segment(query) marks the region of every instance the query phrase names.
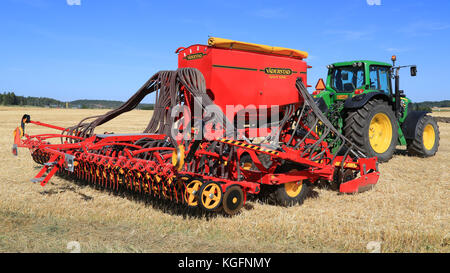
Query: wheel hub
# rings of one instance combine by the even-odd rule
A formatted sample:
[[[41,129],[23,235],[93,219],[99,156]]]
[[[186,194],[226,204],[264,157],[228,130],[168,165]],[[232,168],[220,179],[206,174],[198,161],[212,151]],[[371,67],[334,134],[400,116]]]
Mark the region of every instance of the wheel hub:
[[[386,114],[382,113],[377,113],[372,119],[370,123],[369,130],[369,141],[372,148],[375,152],[381,154],[387,151],[391,144],[393,132],[392,131],[392,126],[391,122],[389,118]]]
[[[433,148],[435,141],[435,132],[433,126],[430,124],[429,124],[424,128],[423,135],[423,142],[425,149],[430,150]]]

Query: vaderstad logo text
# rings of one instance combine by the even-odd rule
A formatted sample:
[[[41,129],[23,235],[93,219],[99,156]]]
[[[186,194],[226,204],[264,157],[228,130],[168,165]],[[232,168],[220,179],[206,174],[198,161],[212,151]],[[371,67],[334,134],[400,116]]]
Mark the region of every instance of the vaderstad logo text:
[[[292,70],[288,68],[274,68],[268,67],[264,69],[264,72],[267,74],[284,75],[290,75],[292,74]]]
[[[200,59],[201,58],[207,54],[201,53],[193,53],[195,54],[190,54],[185,57],[185,59],[190,60]]]

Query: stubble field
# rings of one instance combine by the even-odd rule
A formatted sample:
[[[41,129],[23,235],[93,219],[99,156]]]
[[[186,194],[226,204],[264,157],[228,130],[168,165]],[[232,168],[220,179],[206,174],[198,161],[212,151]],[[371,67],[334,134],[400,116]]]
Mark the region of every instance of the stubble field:
[[[380,252],[450,252],[450,123],[439,123],[441,140],[439,150],[435,157],[429,158],[408,157],[400,146],[392,161],[380,165],[381,176],[375,188],[370,191],[354,195],[339,195],[334,191],[316,188],[317,197],[307,199],[303,205],[287,208],[250,201],[239,215],[232,217],[195,218],[169,213],[145,203],[118,196],[86,186],[82,186],[55,176],[45,188],[29,181],[39,171],[28,150],[20,149],[17,157],[11,155],[12,133],[24,113],[30,114],[32,119],[65,127],[73,125],[86,116],[103,114],[106,110],[89,110],[0,107],[0,223],[0,252],[69,252],[68,243],[74,241],[79,242],[81,252],[371,252],[367,245],[379,245]],[[97,132],[138,133],[145,128],[151,116],[151,111],[134,110],[98,128]],[[27,133],[38,133],[51,131],[31,125],[27,127]],[[450,112],[440,112],[438,116],[450,117]]]

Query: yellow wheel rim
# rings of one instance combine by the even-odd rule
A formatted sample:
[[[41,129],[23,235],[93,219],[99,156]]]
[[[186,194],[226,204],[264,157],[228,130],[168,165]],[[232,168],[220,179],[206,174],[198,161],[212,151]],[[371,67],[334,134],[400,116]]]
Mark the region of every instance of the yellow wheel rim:
[[[289,183],[285,183],[284,185],[286,193],[289,197],[297,197],[300,193],[302,188],[302,184],[301,182],[299,183],[295,182],[291,182]]]
[[[185,154],[185,149],[183,145],[179,145],[177,149],[173,151],[171,161],[172,161],[172,165],[175,166],[178,171],[180,171],[182,168],[184,164]]]
[[[393,131],[391,122],[389,118],[386,114],[382,113],[377,113],[372,119],[370,123],[369,132],[369,141],[372,148],[376,153],[381,154],[387,151],[391,144],[392,140]]]
[[[203,183],[199,180],[192,180],[191,183],[190,181],[186,187],[186,189],[185,200],[189,206],[197,206],[198,203],[197,194],[202,184]]]
[[[211,184],[206,185],[203,190],[201,194],[201,201],[203,206],[207,209],[213,209],[218,206],[221,200],[222,196],[222,192],[219,185],[218,185],[214,183],[209,183]]]
[[[423,135],[423,142],[425,149],[430,150],[434,147],[435,141],[435,134],[434,127],[430,124],[429,124],[424,128]]]

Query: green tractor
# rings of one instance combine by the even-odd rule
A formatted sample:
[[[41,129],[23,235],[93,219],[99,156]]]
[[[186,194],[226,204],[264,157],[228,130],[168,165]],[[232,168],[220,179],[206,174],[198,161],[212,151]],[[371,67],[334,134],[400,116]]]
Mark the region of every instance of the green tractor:
[[[396,57],[392,56],[392,64],[365,60],[335,63],[328,66],[328,74],[326,84],[320,78],[313,93],[314,99],[320,108],[335,127],[369,156],[376,156],[380,162],[385,162],[391,159],[398,144],[407,146],[408,154],[423,157],[433,156],[437,152],[439,144],[439,128],[435,119],[428,115],[426,111],[412,111],[411,102],[399,88],[399,72],[401,68],[409,67],[411,76],[416,76],[417,70],[416,65],[400,66],[395,66]],[[320,134],[320,124],[316,129]]]

